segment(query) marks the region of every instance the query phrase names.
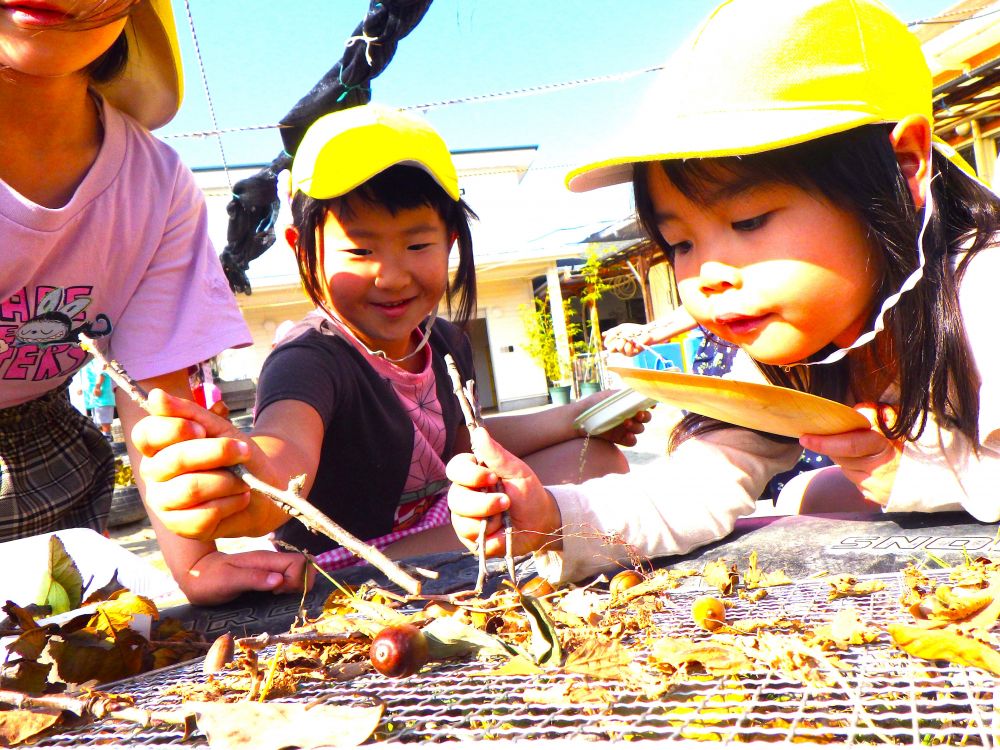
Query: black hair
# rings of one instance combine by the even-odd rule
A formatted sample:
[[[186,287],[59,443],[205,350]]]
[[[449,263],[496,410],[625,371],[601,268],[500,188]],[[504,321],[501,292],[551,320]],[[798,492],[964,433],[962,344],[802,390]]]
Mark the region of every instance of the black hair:
[[[88,65],[84,71],[92,82],[99,84],[109,83],[122,74],[127,64],[129,55],[129,45],[126,33],[124,29],[108,50]]]
[[[328,213],[332,211],[342,216],[349,211],[349,203],[354,200],[384,208],[394,215],[401,211],[425,206],[434,209],[444,223],[447,233],[455,235],[459,253],[459,264],[453,279],[449,279],[446,296],[449,315],[455,323],[463,327],[476,312],[476,282],[470,221],[479,218],[462,199],[455,200],[422,168],[395,164],[345,195],[330,199],[315,199],[297,191],[291,202],[293,219],[298,235],[294,248],[302,283],[312,302],[332,314],[326,305],[324,290],[326,286],[317,240]],[[457,305],[453,312],[452,301],[457,297]]]
[[[925,265],[922,279],[887,312],[885,331],[871,344],[832,364],[809,367],[782,367],[757,363],[769,382],[841,401],[852,387],[857,400],[877,400],[879,393],[859,393],[860,373],[883,372],[900,390],[896,424],[888,425],[879,413],[879,429],[891,439],[915,439],[922,433],[930,412],[940,426],[959,431],[978,446],[979,379],[967,340],[958,301],[958,286],[969,260],[992,241],[1000,226],[1000,199],[935,151],[932,160],[934,178],[931,182],[935,208],[924,237]],[[875,311],[918,266],[917,243],[923,212],[917,210],[889,139],[890,125],[869,125],[772,151],[740,157],[676,160],[636,165],[634,183],[635,205],[641,225],[672,261],[671,248],[658,231],[646,177],[649,169],[662,169],[673,185],[693,202],[703,201],[712,187],[735,180],[751,183],[770,182],[793,185],[820,195],[857,216],[882,262],[882,280],[875,299]],[[672,448],[687,438],[725,425],[691,414],[679,424],[671,438]],[[815,362],[829,352],[826,348],[811,357]]]

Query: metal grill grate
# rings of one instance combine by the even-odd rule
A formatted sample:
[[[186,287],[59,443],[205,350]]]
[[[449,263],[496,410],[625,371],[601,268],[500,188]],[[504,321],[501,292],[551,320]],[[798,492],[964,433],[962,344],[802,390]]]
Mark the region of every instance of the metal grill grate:
[[[520,699],[525,691],[564,683],[566,676],[522,677],[484,675],[485,662],[436,665],[407,680],[390,680],[372,672],[347,683],[303,683],[293,701],[351,704],[369,700],[385,702],[386,710],[374,740],[389,742],[527,740],[705,740],[718,742],[787,741],[857,745],[879,744],[992,746],[1000,743],[996,679],[978,670],[911,659],[890,646],[887,635],[866,647],[854,647],[840,658],[851,667],[837,688],[810,688],[774,672],[727,678],[691,677],[655,701],[608,681],[588,681],[606,689],[614,698],[612,705],[531,705]],[[768,597],[753,605],[739,601],[729,610],[729,619],[786,616],[817,624],[827,621],[846,601],[828,602],[829,585],[822,581],[772,588]],[[201,734],[183,741],[180,732],[159,728],[136,731],[127,725],[106,721],[44,739],[38,746],[68,745],[84,747],[120,743],[133,747],[158,747],[164,745],[207,746]],[[115,684],[115,692],[133,694],[144,709],[167,709],[179,706],[177,698],[161,696],[164,689],[182,682],[200,682],[202,666],[197,662]],[[906,619],[900,611],[901,576],[873,576],[886,583],[886,590],[848,601],[865,619],[878,624]],[[700,639],[710,637],[690,623],[690,605],[697,592],[672,593],[654,622],[663,633]]]

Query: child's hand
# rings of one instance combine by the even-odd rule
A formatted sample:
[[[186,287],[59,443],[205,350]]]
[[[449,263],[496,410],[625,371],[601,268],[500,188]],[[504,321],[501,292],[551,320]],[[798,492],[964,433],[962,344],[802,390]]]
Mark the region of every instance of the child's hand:
[[[449,493],[449,504],[452,515],[452,524],[459,539],[471,549],[475,549],[483,518],[487,520],[485,551],[489,557],[503,556],[505,549],[504,531],[501,516],[502,511],[509,510],[513,529],[513,555],[519,555],[536,550],[554,540],[552,536],[561,526],[560,514],[554,500],[531,469],[522,461],[501,447],[484,428],[471,430],[472,447],[476,454],[458,454],[447,465],[447,476],[453,483]],[[500,478],[503,482],[504,493],[488,491]],[[487,465],[477,465],[476,456]]]
[[[637,412],[622,423],[603,433],[599,433],[592,436],[626,447],[633,447],[637,442],[636,436],[645,430],[645,424],[651,420],[652,416],[648,410],[642,410]],[[617,392],[616,390],[604,390],[580,400],[575,404],[579,407],[577,414],[581,414],[588,409]],[[585,434],[581,429],[580,436]]]
[[[697,324],[683,306],[677,308],[666,318],[641,325],[625,323],[608,330],[604,335],[604,346],[610,352],[621,353],[627,356],[634,356],[642,351],[645,347],[665,342],[671,338],[694,328]]]
[[[251,494],[243,481],[223,468],[243,462],[252,473],[269,482],[267,456],[225,419],[190,401],[171,396],[155,388],[149,395],[148,408],[150,415],[137,423],[132,433],[133,443],[144,456],[140,469],[146,488],[145,497],[147,504],[169,530],[181,536],[203,541],[230,536],[261,536],[276,528],[278,512],[271,501]]]
[[[859,430],[833,435],[803,435],[799,443],[808,450],[827,455],[840,467],[843,474],[857,486],[866,500],[884,506],[888,503],[903,449],[903,440],[889,440],[877,428],[876,408],[880,408],[888,423],[892,424],[896,414],[891,406],[863,403],[855,406],[856,410],[863,414],[873,426],[870,430]]]
[[[194,604],[204,605],[219,604],[230,600],[245,591],[261,591],[279,594],[302,591],[304,583],[308,588],[312,583],[314,570],[300,554],[259,550],[230,554],[214,551],[199,559],[186,574],[180,577],[178,582],[188,599]]]

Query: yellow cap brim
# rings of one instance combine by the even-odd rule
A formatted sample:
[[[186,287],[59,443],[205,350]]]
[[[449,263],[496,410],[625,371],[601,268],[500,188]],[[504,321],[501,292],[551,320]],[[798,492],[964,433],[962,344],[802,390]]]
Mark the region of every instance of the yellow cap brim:
[[[128,114],[150,130],[163,126],[177,114],[183,97],[183,82],[181,58],[174,18],[169,0],[144,0],[132,10],[125,30],[128,40],[128,62],[122,74],[109,83],[98,85],[97,90],[116,108]]]
[[[335,112],[321,117],[309,128],[297,150],[291,172],[291,189],[318,199],[330,199],[345,195],[392,166],[405,165],[417,167],[427,172],[454,201],[461,198],[457,174],[449,151],[443,140],[426,122],[412,114],[377,104],[369,104]]]

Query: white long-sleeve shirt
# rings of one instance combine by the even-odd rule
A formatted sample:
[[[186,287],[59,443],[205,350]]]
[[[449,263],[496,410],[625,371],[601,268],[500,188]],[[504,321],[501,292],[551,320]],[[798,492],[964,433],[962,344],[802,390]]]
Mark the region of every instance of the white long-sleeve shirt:
[[[727,428],[685,441],[663,464],[638,467],[628,474],[610,475],[581,484],[548,487],[561,510],[563,549],[534,554],[538,573],[553,581],[579,580],[630,558],[630,547],[642,558],[681,554],[730,534],[738,518],[752,513],[757,499],[771,477],[794,466],[802,450],[797,443],[781,444],[741,428]],[[995,286],[1000,277],[1000,249],[990,248],[979,252],[970,262],[960,288],[960,304],[975,363],[981,378],[978,454],[965,436],[939,427],[931,417],[919,440],[906,443],[886,511],[939,511],[964,509],[983,522],[1000,521],[1000,337],[994,331],[1000,299]],[[740,353],[729,376],[746,380],[763,380],[748,358]]]

